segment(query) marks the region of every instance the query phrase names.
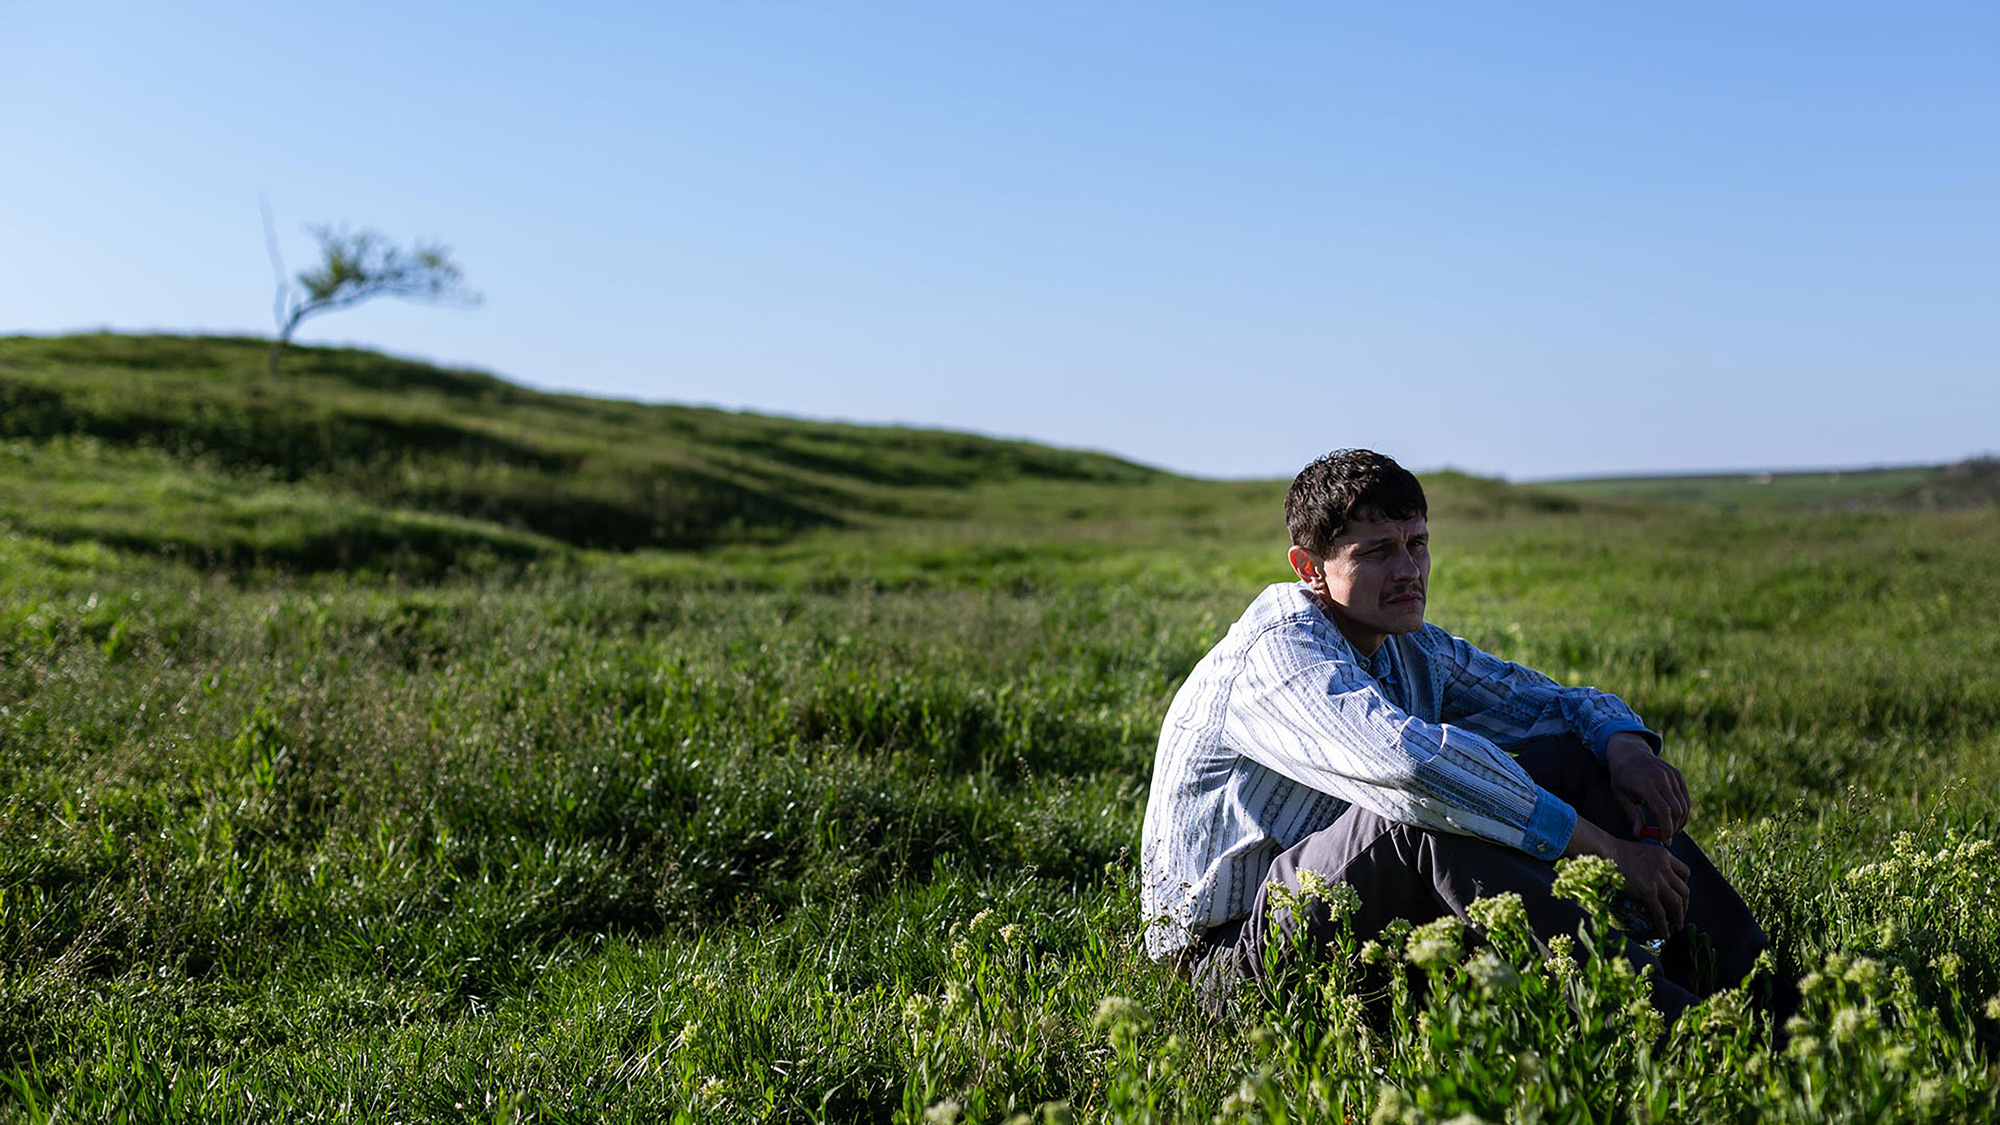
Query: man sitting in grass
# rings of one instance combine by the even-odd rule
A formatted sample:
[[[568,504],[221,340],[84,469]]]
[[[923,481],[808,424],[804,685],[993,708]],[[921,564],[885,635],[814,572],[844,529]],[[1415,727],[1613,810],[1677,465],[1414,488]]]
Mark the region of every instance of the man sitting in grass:
[[[1267,943],[1280,942],[1266,906],[1274,887],[1299,892],[1302,872],[1348,883],[1359,893],[1356,934],[1368,938],[1398,916],[1419,924],[1449,912],[1463,917],[1476,897],[1518,892],[1535,933],[1545,938],[1578,930],[1584,912],[1550,893],[1558,857],[1596,854],[1614,861],[1651,934],[1667,938],[1657,954],[1627,941],[1625,956],[1654,965],[1654,1000],[1669,1020],[1707,989],[1739,983],[1768,941],[1737,894],[1682,831],[1692,812],[1683,775],[1660,756],[1661,741],[1622,700],[1591,687],[1564,687],[1538,672],[1494,657],[1424,620],[1430,568],[1426,497],[1417,479],[1385,455],[1350,449],[1317,459],[1296,477],[1286,500],[1290,563],[1300,581],[1268,587],[1194,670],[1175,698],[1163,726],[1143,829],[1142,893],[1150,955],[1179,965],[1216,1006],[1244,979],[1265,981]],[[1324,948],[1332,924],[1322,910],[1305,921],[1310,950]],[[1714,967],[1712,980],[1696,981],[1698,960]],[[1638,838],[1649,823],[1668,846]]]

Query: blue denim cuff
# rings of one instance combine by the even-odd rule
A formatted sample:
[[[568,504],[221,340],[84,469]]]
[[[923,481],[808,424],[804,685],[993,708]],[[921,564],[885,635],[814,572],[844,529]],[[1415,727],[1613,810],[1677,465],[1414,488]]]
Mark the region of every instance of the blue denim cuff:
[[[1650,745],[1656,755],[1660,754],[1663,744],[1662,737],[1638,722],[1611,722],[1597,730],[1590,741],[1591,750],[1600,761],[1604,760],[1609,739],[1617,734],[1630,732],[1642,736]]]
[[[1527,824],[1521,849],[1536,858],[1551,862],[1562,855],[1574,832],[1578,817],[1572,806],[1546,790],[1542,790]]]

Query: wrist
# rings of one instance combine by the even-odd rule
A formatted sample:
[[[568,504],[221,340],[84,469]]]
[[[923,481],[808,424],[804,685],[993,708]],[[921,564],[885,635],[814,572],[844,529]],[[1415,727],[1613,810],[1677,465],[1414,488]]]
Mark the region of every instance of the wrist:
[[[1563,854],[1567,857],[1575,857],[1583,855],[1597,855],[1614,859],[1614,849],[1618,841],[1608,833],[1587,819],[1579,817]]]
[[[1636,733],[1627,731],[1612,735],[1605,743],[1603,757],[1607,766],[1615,767],[1622,762],[1657,757],[1652,744]]]

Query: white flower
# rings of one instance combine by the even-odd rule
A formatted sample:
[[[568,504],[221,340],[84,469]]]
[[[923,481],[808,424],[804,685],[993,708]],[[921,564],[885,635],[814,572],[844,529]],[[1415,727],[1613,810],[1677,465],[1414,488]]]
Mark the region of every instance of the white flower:
[[[1860,1009],[1848,1007],[1838,1011],[1832,1021],[1832,1029],[1835,1040],[1842,1042],[1852,1041],[1871,1021],[1869,1014]]]
[[[1412,929],[1405,957],[1413,964],[1426,969],[1453,963],[1459,955],[1462,925],[1455,915],[1447,915]]]
[[[1526,929],[1527,917],[1523,901],[1517,893],[1506,892],[1476,899],[1468,908],[1468,913],[1473,923],[1488,932]]]
[[[1153,1023],[1153,1015],[1137,1001],[1123,996],[1112,995],[1102,998],[1097,1006],[1093,1019],[1093,1026],[1100,1031],[1110,1030],[1125,1026],[1129,1026],[1141,1032],[1150,1029]]]
[[[1509,988],[1517,982],[1518,974],[1513,967],[1502,960],[1492,950],[1482,950],[1467,963],[1467,971],[1483,990],[1490,994]]]

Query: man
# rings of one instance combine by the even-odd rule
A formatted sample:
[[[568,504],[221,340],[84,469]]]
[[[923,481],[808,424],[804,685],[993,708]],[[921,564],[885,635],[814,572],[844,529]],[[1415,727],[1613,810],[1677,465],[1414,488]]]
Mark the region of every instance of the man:
[[[1430,566],[1426,500],[1418,480],[1385,455],[1350,449],[1319,458],[1297,476],[1286,499],[1291,564],[1300,581],[1265,589],[1177,693],[1163,726],[1143,831],[1142,894],[1150,956],[1180,965],[1214,1005],[1244,978],[1262,979],[1270,928],[1268,887],[1298,891],[1305,870],[1352,885],[1360,897],[1355,931],[1367,937],[1396,916],[1419,922],[1465,910],[1477,897],[1509,890],[1521,894],[1533,929],[1543,937],[1577,930],[1582,911],[1550,893],[1557,858],[1593,853],[1613,860],[1652,934],[1662,936],[1654,1000],[1670,1019],[1696,998],[1694,931],[1704,933],[1720,986],[1738,983],[1767,942],[1739,897],[1681,830],[1692,812],[1681,773],[1660,757],[1661,740],[1618,698],[1589,687],[1564,687],[1533,670],[1498,659],[1424,621]],[[1648,822],[1672,841],[1666,848],[1636,838]],[[1650,964],[1654,955],[1628,942],[1626,956]]]

